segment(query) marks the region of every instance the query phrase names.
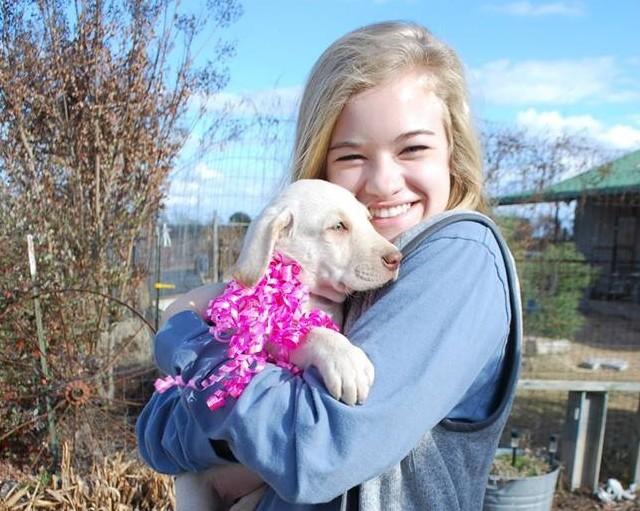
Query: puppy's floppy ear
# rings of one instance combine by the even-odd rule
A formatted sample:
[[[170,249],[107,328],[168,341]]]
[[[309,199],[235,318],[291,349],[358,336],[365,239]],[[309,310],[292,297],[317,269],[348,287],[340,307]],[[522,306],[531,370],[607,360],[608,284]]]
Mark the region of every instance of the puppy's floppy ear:
[[[281,236],[290,235],[293,228],[293,213],[288,207],[267,207],[260,216],[251,223],[246,235],[241,252],[232,272],[233,278],[248,287],[254,286],[265,273],[272,257],[276,241]]]

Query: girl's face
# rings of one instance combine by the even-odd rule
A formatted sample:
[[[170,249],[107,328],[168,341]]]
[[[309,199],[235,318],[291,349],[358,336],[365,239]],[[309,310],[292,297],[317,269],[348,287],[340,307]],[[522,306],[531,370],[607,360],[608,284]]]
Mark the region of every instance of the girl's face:
[[[327,179],[350,190],[371,211],[373,227],[389,241],[424,219],[444,211],[448,202],[450,191],[449,149],[443,123],[443,105],[427,85],[423,76],[415,73],[408,73],[395,80],[354,95],[346,104],[338,119],[332,134],[326,161]]]

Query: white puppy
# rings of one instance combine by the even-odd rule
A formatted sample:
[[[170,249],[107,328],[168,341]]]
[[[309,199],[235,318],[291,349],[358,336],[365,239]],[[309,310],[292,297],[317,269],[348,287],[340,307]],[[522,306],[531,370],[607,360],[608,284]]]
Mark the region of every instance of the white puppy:
[[[233,274],[235,279],[247,286],[254,286],[265,273],[274,252],[278,251],[297,261],[304,268],[299,279],[309,288],[310,297],[305,310],[319,308],[327,312],[339,326],[342,322],[342,304],[349,292],[375,289],[396,278],[401,255],[393,245],[376,232],[370,223],[368,210],[346,189],[322,180],[301,180],[292,184],[263,210],[259,217],[251,224]],[[374,368],[364,352],[352,344],[341,334],[327,328],[316,328],[309,333],[302,346],[290,353],[290,361],[301,368],[316,367],[331,395],[350,405],[365,401],[373,382]],[[203,473],[179,475],[176,480],[177,511],[226,510],[236,498],[246,495],[232,509],[253,509],[262,495],[262,482],[256,474],[237,464],[215,468]],[[222,286],[208,288],[192,296],[191,306],[202,312],[208,302],[223,290]],[[166,316],[174,313],[168,308]]]

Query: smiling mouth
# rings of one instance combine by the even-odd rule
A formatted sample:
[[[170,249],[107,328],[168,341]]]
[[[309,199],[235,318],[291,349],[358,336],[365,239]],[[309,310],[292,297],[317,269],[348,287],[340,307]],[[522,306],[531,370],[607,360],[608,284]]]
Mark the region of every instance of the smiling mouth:
[[[373,219],[390,218],[396,217],[404,214],[409,211],[413,203],[407,203],[387,208],[369,208],[369,211],[373,218]]]

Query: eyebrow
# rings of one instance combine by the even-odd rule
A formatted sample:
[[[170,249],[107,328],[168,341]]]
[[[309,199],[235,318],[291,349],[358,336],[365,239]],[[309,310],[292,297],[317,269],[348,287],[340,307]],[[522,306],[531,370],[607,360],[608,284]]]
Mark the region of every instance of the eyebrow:
[[[405,139],[418,135],[425,135],[434,136],[435,132],[431,130],[425,129],[418,129],[403,133],[396,138],[393,142],[398,142]],[[337,143],[329,147],[329,151],[331,151],[342,148],[358,148],[363,144],[353,141],[349,140],[345,140]]]
[[[404,133],[395,138],[395,142],[397,142],[403,139],[409,138],[413,136],[420,135],[425,135],[434,136],[435,132],[431,130],[427,129],[417,129],[419,130],[415,130]]]

